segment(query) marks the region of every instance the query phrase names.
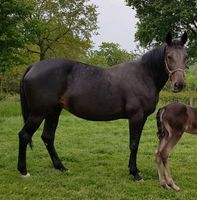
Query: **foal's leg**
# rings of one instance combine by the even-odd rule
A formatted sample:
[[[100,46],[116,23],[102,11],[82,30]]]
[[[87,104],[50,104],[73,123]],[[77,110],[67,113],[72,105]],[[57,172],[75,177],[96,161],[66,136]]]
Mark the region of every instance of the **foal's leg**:
[[[171,188],[167,185],[167,184],[164,177],[164,167],[161,155],[161,153],[163,149],[167,143],[169,138],[168,133],[166,133],[164,137],[160,139],[159,144],[155,153],[157,168],[159,177],[160,185],[161,186],[164,188],[169,189]]]
[[[42,136],[41,136],[47,149],[52,161],[55,168],[60,170],[62,171],[67,170],[63,165],[60,160],[57,153],[55,148],[54,145],[55,133],[59,118],[59,117],[61,110],[62,109],[58,108],[56,110],[45,118],[44,130],[43,131]]]
[[[141,114],[137,115],[136,115],[129,120],[129,124],[130,138],[130,145],[129,143],[130,151],[129,168],[129,172],[134,176],[134,180],[138,181],[142,179],[143,178],[139,175],[139,171],[137,168],[137,164],[136,164],[138,148],[139,143],[143,127],[145,123],[147,118],[145,117],[143,118]]]
[[[24,127],[23,128],[19,133],[19,146],[18,163],[18,167],[17,167],[20,172],[23,176],[29,176],[29,173],[27,172],[26,163],[26,154],[27,144],[31,142],[31,139],[33,135],[40,125],[43,120],[43,117],[41,116],[30,115],[25,123]]]
[[[168,186],[175,190],[176,191],[180,191],[180,188],[174,183],[171,173],[168,161],[168,159],[170,152],[180,139],[183,133],[184,132],[180,133],[174,132],[171,138],[163,150],[162,154],[164,167],[165,173],[166,178]]]

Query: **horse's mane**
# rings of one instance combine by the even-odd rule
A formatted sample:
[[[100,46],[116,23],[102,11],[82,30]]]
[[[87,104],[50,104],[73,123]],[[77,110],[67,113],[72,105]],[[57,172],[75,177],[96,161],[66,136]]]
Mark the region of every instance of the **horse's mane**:
[[[164,44],[159,47],[157,47],[151,50],[144,54],[141,58],[142,62],[146,68],[150,71],[154,71],[161,70],[161,67],[165,66],[164,65],[165,54],[165,50],[166,44]]]
[[[162,70],[160,69],[164,66],[165,62],[164,63],[165,57],[165,51],[167,44],[163,43],[160,47],[157,47],[151,50],[146,53],[141,57],[142,61],[142,62],[146,67],[149,71],[153,71]],[[170,45],[171,46],[175,48],[183,48],[183,45],[181,41],[177,39],[174,39]]]

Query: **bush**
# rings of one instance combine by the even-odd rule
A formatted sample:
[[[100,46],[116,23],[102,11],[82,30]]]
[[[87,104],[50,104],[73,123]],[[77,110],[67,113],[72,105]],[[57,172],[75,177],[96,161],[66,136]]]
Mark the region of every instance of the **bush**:
[[[19,90],[20,80],[24,71],[24,67],[22,66],[17,66],[2,74],[0,74],[0,94],[3,93],[7,93],[14,94],[19,93]]]
[[[160,102],[163,104],[167,104],[173,102],[178,102],[191,105],[197,105],[197,92],[189,91],[185,91],[178,93],[174,93],[167,91],[162,91],[160,94]]]
[[[4,93],[0,93],[0,101],[5,100],[6,96],[6,94]]]

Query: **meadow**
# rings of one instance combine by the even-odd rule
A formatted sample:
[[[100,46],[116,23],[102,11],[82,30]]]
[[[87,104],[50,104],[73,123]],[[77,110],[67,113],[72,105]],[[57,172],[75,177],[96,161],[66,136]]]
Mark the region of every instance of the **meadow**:
[[[154,153],[158,142],[156,131],[155,112],[150,116],[144,128],[138,154],[138,165],[145,181],[143,182],[134,182],[128,174],[128,160],[129,156],[128,137],[129,137],[127,120],[120,120],[108,122],[93,122],[80,119],[64,111],[62,112],[56,134],[56,139],[55,143],[57,151],[63,163],[71,171],[68,173],[63,173],[53,168],[50,158],[40,137],[41,136],[43,123],[33,138],[33,151],[28,146],[27,159],[27,165],[31,176],[28,178],[22,178],[16,169],[18,152],[18,133],[23,124],[20,109],[19,96],[8,97],[0,101],[0,199],[5,200],[35,200],[45,199],[56,200],[125,200],[139,200],[143,199],[150,200],[158,200],[163,199],[168,200],[193,200],[197,198],[197,173],[196,169],[197,163],[197,148],[197,138],[193,135],[185,134],[173,151],[169,159],[174,179],[181,191],[177,193],[172,190],[165,190],[160,188],[156,169]]]

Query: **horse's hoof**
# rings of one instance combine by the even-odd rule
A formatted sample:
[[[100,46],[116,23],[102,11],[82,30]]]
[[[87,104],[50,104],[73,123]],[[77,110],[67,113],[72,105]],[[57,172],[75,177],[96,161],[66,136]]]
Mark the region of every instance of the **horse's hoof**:
[[[177,188],[173,189],[177,192],[180,192],[180,188],[177,186]]]
[[[65,172],[67,175],[71,173],[72,172],[68,169],[66,169]]]
[[[174,180],[171,180],[166,184],[175,191],[178,192],[180,191],[180,188],[172,181]]]
[[[138,174],[135,174],[133,178],[134,178],[134,181],[140,182],[144,182],[143,178],[137,173]]]
[[[57,169],[61,171],[62,172],[66,172],[66,173],[70,170],[68,169],[62,165],[61,166],[55,167]]]
[[[161,187],[168,190],[172,188],[170,187],[165,183],[163,183],[159,185],[161,186]]]
[[[58,169],[61,171],[62,172],[68,171],[67,170],[64,166]]]
[[[176,185],[175,184],[172,186],[171,187],[174,191],[179,192],[180,190],[180,188]]]
[[[28,172],[26,174],[22,174],[20,175],[24,178],[26,178],[30,177],[30,173]]]

